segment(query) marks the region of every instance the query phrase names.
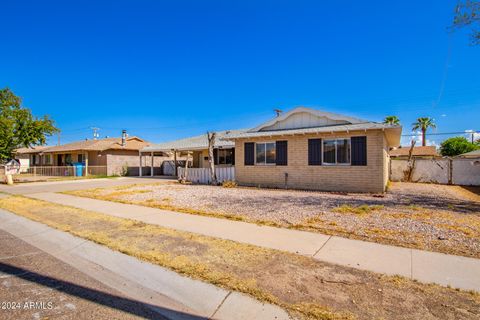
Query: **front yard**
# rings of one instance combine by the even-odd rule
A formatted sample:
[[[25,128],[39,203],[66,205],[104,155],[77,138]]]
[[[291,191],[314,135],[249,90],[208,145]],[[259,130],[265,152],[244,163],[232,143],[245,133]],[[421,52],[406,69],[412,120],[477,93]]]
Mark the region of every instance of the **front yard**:
[[[259,300],[279,305],[289,311],[295,319],[478,319],[480,312],[480,298],[478,293],[462,291],[440,286],[423,284],[404,278],[395,276],[391,277],[322,262],[309,257],[179,231],[75,208],[17,196],[0,199],[0,207],[20,215],[106,246],[124,253],[206,282],[251,295]]]
[[[107,189],[96,189],[66,192],[78,196],[143,205],[193,214],[208,215],[269,225],[313,231],[345,237],[426,250],[480,258],[480,197],[475,189],[468,190],[457,186],[449,186],[426,184],[393,183],[386,195],[332,193],[248,188],[228,188],[200,185],[185,185],[170,181],[156,184],[125,186]]]

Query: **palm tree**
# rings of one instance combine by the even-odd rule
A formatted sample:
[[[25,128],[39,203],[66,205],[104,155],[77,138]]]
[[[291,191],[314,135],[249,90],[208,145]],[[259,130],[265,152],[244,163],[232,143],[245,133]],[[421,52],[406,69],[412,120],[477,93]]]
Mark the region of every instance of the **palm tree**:
[[[389,116],[385,117],[383,124],[395,125],[399,125],[400,123],[400,121],[398,117],[393,115],[391,116]]]
[[[416,122],[411,125],[413,126],[412,130],[421,130],[422,132],[422,146],[426,146],[426,132],[428,128],[436,128],[436,124],[434,123],[434,119],[429,117],[419,117]]]

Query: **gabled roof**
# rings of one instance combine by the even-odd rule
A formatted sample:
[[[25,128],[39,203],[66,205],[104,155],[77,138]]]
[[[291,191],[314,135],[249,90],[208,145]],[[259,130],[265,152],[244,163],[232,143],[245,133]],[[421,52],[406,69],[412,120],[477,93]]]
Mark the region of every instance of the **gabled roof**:
[[[41,152],[45,153],[58,152],[86,151],[93,151],[116,150],[139,150],[148,145],[149,143],[140,138],[136,137],[128,137],[126,140],[126,145],[122,147],[122,138],[107,138],[95,140],[86,140],[78,141],[62,145],[57,146],[45,147],[40,150],[33,149],[27,148],[18,149],[16,153],[37,153]]]
[[[435,146],[418,146],[413,148],[412,155],[415,156],[439,156]],[[407,156],[409,155],[410,147],[400,147],[389,152],[390,156],[395,157],[403,156]]]
[[[284,121],[293,116],[297,114],[304,113],[314,116],[318,118],[324,118],[328,119],[333,120],[338,124],[355,124],[369,122],[365,120],[338,114],[327,112],[305,107],[297,107],[272,119],[256,127],[247,131],[249,132],[268,131],[267,128],[271,127],[280,122]]]
[[[458,157],[465,158],[480,158],[480,149],[472,151],[456,156]]]
[[[164,143],[156,144],[151,144],[150,146],[146,147],[141,150],[143,152],[167,152],[175,150],[180,151],[190,151],[203,150],[208,149],[208,139],[207,134],[203,134],[197,136],[181,139]],[[229,148],[234,147],[234,142],[226,140],[229,136],[234,134],[238,134],[246,130],[228,130],[226,131],[220,131],[216,132],[216,137],[214,147],[217,148]]]
[[[398,146],[400,142],[402,127],[398,125],[390,125],[337,114],[304,107],[298,107],[258,126],[249,130],[228,136],[230,140],[252,138],[308,134],[330,133],[341,132],[360,131],[373,130],[384,130],[389,146]],[[282,126],[277,124],[287,121],[299,114],[306,114],[314,119],[306,121],[292,121],[287,125]],[[319,121],[314,121],[316,117]],[[273,128],[282,128],[280,129],[271,129]]]

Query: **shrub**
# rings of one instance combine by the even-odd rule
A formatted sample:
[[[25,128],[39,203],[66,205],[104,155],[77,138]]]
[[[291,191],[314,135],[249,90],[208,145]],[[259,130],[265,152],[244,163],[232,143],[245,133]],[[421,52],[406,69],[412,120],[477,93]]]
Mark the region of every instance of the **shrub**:
[[[227,188],[233,188],[237,187],[237,183],[234,181],[230,180],[226,180],[222,183],[222,187]]]
[[[473,143],[469,141],[464,137],[455,137],[444,140],[441,144],[440,151],[442,156],[456,156],[461,154],[479,149],[480,147],[477,143]]]

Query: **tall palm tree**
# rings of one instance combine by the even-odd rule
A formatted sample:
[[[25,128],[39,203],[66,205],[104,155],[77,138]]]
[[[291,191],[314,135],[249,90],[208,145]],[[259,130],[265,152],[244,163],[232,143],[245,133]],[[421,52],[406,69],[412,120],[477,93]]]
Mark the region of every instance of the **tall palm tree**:
[[[400,121],[398,117],[394,115],[390,116],[385,117],[384,122],[382,123],[393,125],[399,125],[400,123]]]
[[[412,124],[413,128],[411,129],[416,130],[421,130],[422,132],[422,146],[426,146],[426,132],[428,128],[436,128],[436,124],[434,123],[434,119],[429,117],[419,117],[416,122]]]

